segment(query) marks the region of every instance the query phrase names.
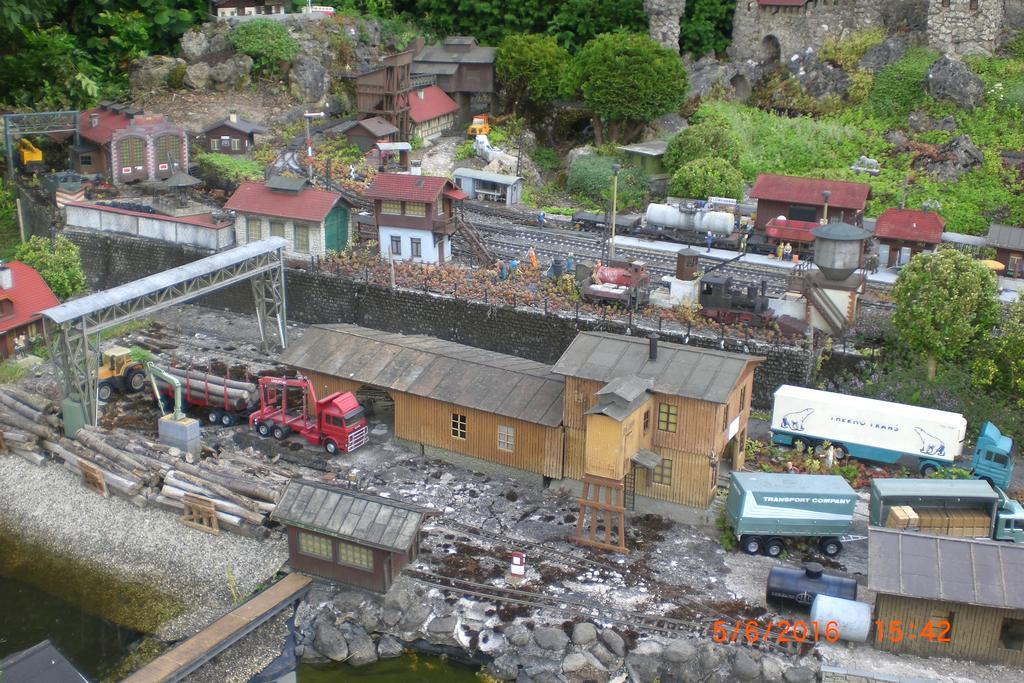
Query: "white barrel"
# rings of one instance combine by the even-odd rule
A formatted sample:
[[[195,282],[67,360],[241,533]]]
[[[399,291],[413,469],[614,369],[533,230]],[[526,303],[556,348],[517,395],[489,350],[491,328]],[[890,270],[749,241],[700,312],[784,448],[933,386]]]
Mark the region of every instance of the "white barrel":
[[[731,213],[719,211],[708,211],[703,209],[691,210],[681,209],[674,205],[653,203],[648,205],[645,215],[645,222],[652,230],[680,230],[701,233],[711,231],[713,235],[727,237],[731,235],[734,229],[735,219]]]
[[[865,603],[819,594],[815,598],[811,607],[810,618],[812,622],[817,622],[820,640],[826,640],[826,632],[829,622],[835,622],[840,639],[855,642],[866,642],[870,634],[872,610],[871,606]]]

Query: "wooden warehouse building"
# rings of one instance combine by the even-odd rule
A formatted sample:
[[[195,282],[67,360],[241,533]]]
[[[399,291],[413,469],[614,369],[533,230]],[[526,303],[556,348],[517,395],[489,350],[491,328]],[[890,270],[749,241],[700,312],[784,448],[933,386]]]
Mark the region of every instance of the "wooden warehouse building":
[[[708,507],[717,486],[719,465],[726,461],[735,469],[743,467],[743,448],[750,409],[754,369],[762,359],[739,354],[711,350],[601,332],[581,332],[551,370],[566,377],[564,409],[565,446],[564,469],[567,477],[584,481],[576,540],[607,549],[624,550],[624,514],[636,495],[694,507]],[[601,516],[605,534],[603,541],[595,538]],[[615,521],[620,531],[614,539]],[[587,529],[586,511],[591,512]]]
[[[373,495],[308,481],[291,480],[271,517],[286,526],[289,546],[289,564],[295,569],[339,582],[379,592],[386,592],[404,567],[417,557],[419,546],[420,527],[425,517],[433,515],[436,511]]]
[[[899,653],[958,658],[1024,667],[1024,595],[1016,582],[1024,573],[1024,547],[1007,543],[932,536],[872,527],[869,532],[869,587],[876,592],[874,619],[886,625],[902,622],[903,637],[876,639],[875,647]],[[944,634],[950,642],[938,642],[922,635],[927,625],[934,636]]]
[[[564,381],[544,364],[422,335],[405,336],[347,324],[315,325],[282,353],[282,361],[310,378],[319,392],[352,391],[358,396],[366,390],[385,391],[394,402],[394,436],[399,438],[552,478],[562,478],[562,400]]]

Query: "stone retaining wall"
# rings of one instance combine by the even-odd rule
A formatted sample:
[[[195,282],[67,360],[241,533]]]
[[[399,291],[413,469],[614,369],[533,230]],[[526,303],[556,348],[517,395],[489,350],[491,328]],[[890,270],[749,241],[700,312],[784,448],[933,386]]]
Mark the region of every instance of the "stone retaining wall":
[[[647,336],[653,329],[629,325],[628,321],[550,313],[525,307],[497,306],[447,295],[372,285],[329,273],[287,269],[288,319],[306,324],[349,322],[372,328],[408,334],[422,334],[547,363],[554,363],[581,330],[595,330]],[[83,266],[91,289],[105,289],[201,258],[207,254],[185,246],[128,236],[69,230],[64,233],[80,247]],[[781,384],[808,385],[815,369],[816,349],[719,337],[695,332],[688,335],[685,328],[667,329],[658,332],[663,340],[756,355],[767,359],[756,369],[752,401],[756,408],[770,408],[774,391]],[[249,284],[240,284],[197,301],[204,305],[246,314],[254,313]]]

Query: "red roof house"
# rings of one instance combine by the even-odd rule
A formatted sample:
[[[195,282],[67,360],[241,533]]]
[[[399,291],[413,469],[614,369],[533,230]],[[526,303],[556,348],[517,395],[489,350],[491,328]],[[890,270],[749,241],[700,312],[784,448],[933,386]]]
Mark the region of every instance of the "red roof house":
[[[412,121],[412,135],[427,139],[436,138],[454,126],[456,114],[459,109],[459,105],[439,87],[435,85],[412,91],[409,96],[410,110],[410,117]]]
[[[110,177],[115,183],[137,180],[162,180],[188,165],[188,146],[185,131],[169,122],[161,115],[146,115],[142,110],[125,105],[102,103],[97,107],[79,113],[79,145],[72,149],[72,164],[78,172],[86,174],[96,173]]]
[[[876,222],[875,237],[880,244],[888,247],[888,257],[883,259],[888,267],[908,261],[913,255],[932,248],[940,243],[945,224],[944,219],[937,213],[909,209],[889,208],[880,215]]]
[[[760,173],[749,196],[758,200],[755,226],[762,231],[771,219],[783,218],[792,221],[819,222],[824,219],[840,221],[861,226],[866,203],[871,195],[871,187],[864,183],[837,181]]]
[[[60,303],[37,271],[23,263],[15,261],[0,264],[0,359],[4,359],[27,352],[33,340],[42,335],[42,323],[39,313]]]
[[[374,201],[374,212],[382,258],[397,259],[429,263],[442,263],[451,258],[450,236],[455,232],[455,204],[468,196],[454,185],[450,179],[442,177],[387,173],[379,173],[366,191],[366,197]]]
[[[339,252],[348,247],[352,207],[338,193],[308,188],[304,179],[296,178],[273,177],[265,183],[243,182],[223,207],[236,213],[235,228],[236,244],[243,244],[273,236],[283,237],[289,242],[286,254],[299,257],[312,255],[325,256],[329,251]]]

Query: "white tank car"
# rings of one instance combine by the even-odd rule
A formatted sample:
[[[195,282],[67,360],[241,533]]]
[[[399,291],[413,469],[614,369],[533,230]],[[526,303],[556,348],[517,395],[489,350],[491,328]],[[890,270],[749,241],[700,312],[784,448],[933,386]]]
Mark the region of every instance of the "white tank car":
[[[645,216],[645,232],[656,234],[671,234],[681,232],[705,233],[710,230],[716,237],[728,237],[733,234],[736,219],[732,213],[702,209],[680,208],[674,205],[653,203],[648,205]]]

